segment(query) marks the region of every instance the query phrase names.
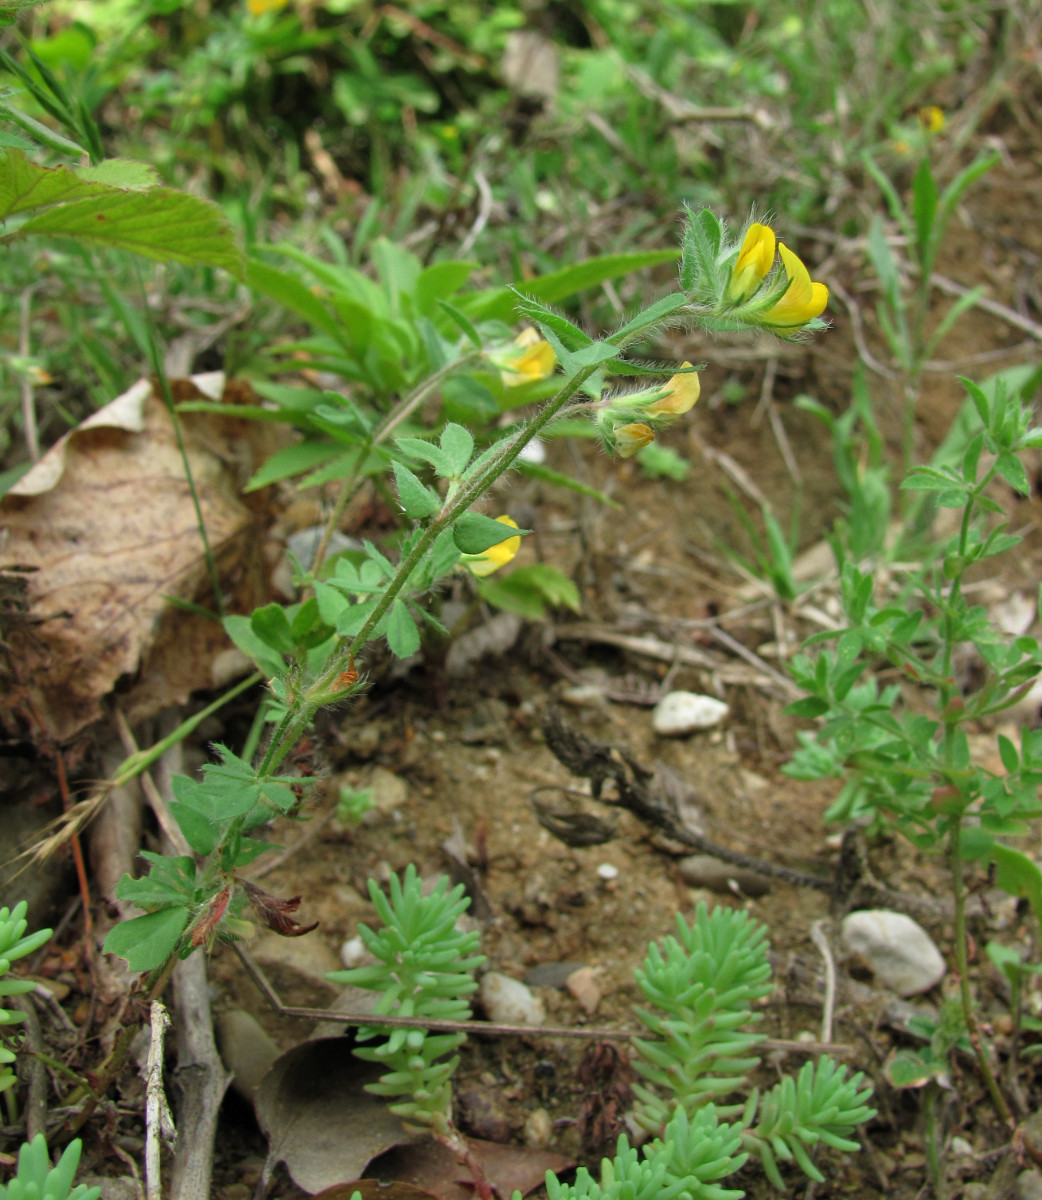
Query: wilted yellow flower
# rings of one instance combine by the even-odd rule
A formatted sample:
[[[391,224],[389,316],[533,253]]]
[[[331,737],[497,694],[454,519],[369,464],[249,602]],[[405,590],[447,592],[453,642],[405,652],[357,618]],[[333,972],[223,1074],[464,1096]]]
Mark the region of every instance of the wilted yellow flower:
[[[663,396],[645,407],[644,412],[649,416],[667,418],[678,416],[689,411],[700,398],[700,378],[697,372],[673,375],[665,385],[667,390]],[[681,365],[686,368],[691,367],[691,363],[686,361]]]
[[[828,288],[820,282],[812,282],[807,268],[795,253],[783,244],[779,244],[779,250],[789,283],[785,292],[760,318],[763,324],[780,329],[801,327],[822,313],[828,302]]]
[[[512,561],[518,552],[522,540],[520,536],[513,536],[505,539],[504,541],[490,547],[480,554],[463,556],[463,563],[471,573],[480,578],[486,577]],[[518,524],[508,515],[501,515],[495,520],[517,530]]]
[[[741,302],[753,294],[771,269],[774,261],[776,241],[773,229],[760,223],[752,223],[747,231],[732,271],[732,275],[726,290],[726,299],[731,302]]]
[[[629,423],[613,429],[615,444],[615,453],[621,458],[629,458],[654,440],[654,431],[645,423]]]
[[[922,129],[929,134],[935,134],[941,131],[945,124],[945,117],[942,109],[937,106],[927,106],[920,109],[918,113],[918,120]]]
[[[495,356],[493,360],[501,367],[501,377],[505,387],[517,386],[547,378],[552,374],[556,361],[556,355],[550,343],[541,337],[536,329],[528,327],[515,338],[512,345],[517,348]]]

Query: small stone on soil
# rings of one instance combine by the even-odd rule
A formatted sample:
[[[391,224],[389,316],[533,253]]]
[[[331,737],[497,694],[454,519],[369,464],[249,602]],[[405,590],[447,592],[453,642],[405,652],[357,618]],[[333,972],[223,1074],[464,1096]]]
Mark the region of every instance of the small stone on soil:
[[[489,1018],[493,1023],[501,1024],[539,1026],[545,1022],[546,1016],[543,1002],[523,983],[497,972],[489,972],[482,978],[479,990],[479,998]]]
[[[920,925],[904,914],[887,910],[864,910],[850,913],[842,923],[842,940],[849,950],[865,959],[879,983],[903,996],[916,995],[929,990],[943,978],[946,968],[939,951],[930,937]]]
[[[719,893],[734,894],[736,885],[739,892],[750,897],[762,896],[771,890],[771,882],[769,878],[751,869],[734,866],[710,855],[699,854],[687,856],[678,863],[681,879],[690,887],[704,887]]]
[[[543,1150],[548,1146],[552,1132],[552,1121],[546,1110],[540,1107],[532,1111],[525,1120],[524,1129],[524,1142],[530,1149]]]
[[[655,707],[652,714],[652,728],[658,736],[679,737],[701,729],[706,729],[716,725],[729,714],[729,705],[710,696],[684,691],[675,691],[667,694]]]
[[[566,985],[567,989],[587,1014],[593,1014],[599,1005],[602,994],[596,979],[597,973],[594,968],[584,966],[575,971],[567,978]]]

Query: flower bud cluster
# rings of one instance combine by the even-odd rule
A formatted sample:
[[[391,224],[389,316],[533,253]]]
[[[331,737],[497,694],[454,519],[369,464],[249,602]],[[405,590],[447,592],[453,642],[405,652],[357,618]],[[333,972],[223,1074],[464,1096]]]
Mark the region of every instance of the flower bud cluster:
[[[699,375],[689,362],[683,362],[683,372],[672,376],[664,385],[610,396],[597,403],[595,419],[597,430],[608,451],[617,457],[628,458],[653,441],[656,433],[693,407],[700,395]]]
[[[749,222],[739,241],[728,237],[722,223],[708,209],[691,215],[682,271],[683,285],[698,323],[711,332],[763,329],[782,337],[793,337],[806,330],[825,327],[819,319],[828,302],[828,288],[822,283],[813,281],[805,264],[787,245],[778,242],[773,228],[760,222]]]

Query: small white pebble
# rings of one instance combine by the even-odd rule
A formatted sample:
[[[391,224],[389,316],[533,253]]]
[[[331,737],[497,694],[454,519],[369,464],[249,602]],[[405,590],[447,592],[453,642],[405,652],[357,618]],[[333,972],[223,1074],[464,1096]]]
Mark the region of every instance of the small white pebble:
[[[365,946],[361,938],[356,936],[343,943],[340,950],[340,958],[346,968],[351,969],[360,965],[366,956]]]
[[[604,862],[597,867],[597,874],[600,879],[607,881],[616,879],[619,875],[619,869],[611,863]]]

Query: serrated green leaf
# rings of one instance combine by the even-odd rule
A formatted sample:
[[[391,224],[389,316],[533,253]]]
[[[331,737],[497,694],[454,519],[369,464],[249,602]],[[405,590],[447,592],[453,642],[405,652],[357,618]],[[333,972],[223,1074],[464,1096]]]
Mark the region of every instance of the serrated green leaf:
[[[153,970],[163,965],[175,951],[190,918],[189,912],[183,907],[171,907],[124,921],[114,927],[106,937],[103,947],[104,952],[119,955],[127,961],[131,970],[140,972]]]
[[[113,246],[159,261],[223,268],[239,279],[244,276],[244,260],[226,216],[216,204],[163,186],[141,190],[141,176],[139,171],[130,189],[86,178],[67,167],[46,168],[32,162],[19,150],[7,149],[0,158],[0,220],[31,213],[20,227],[0,238],[1,244],[36,233],[74,239],[82,244]]]

